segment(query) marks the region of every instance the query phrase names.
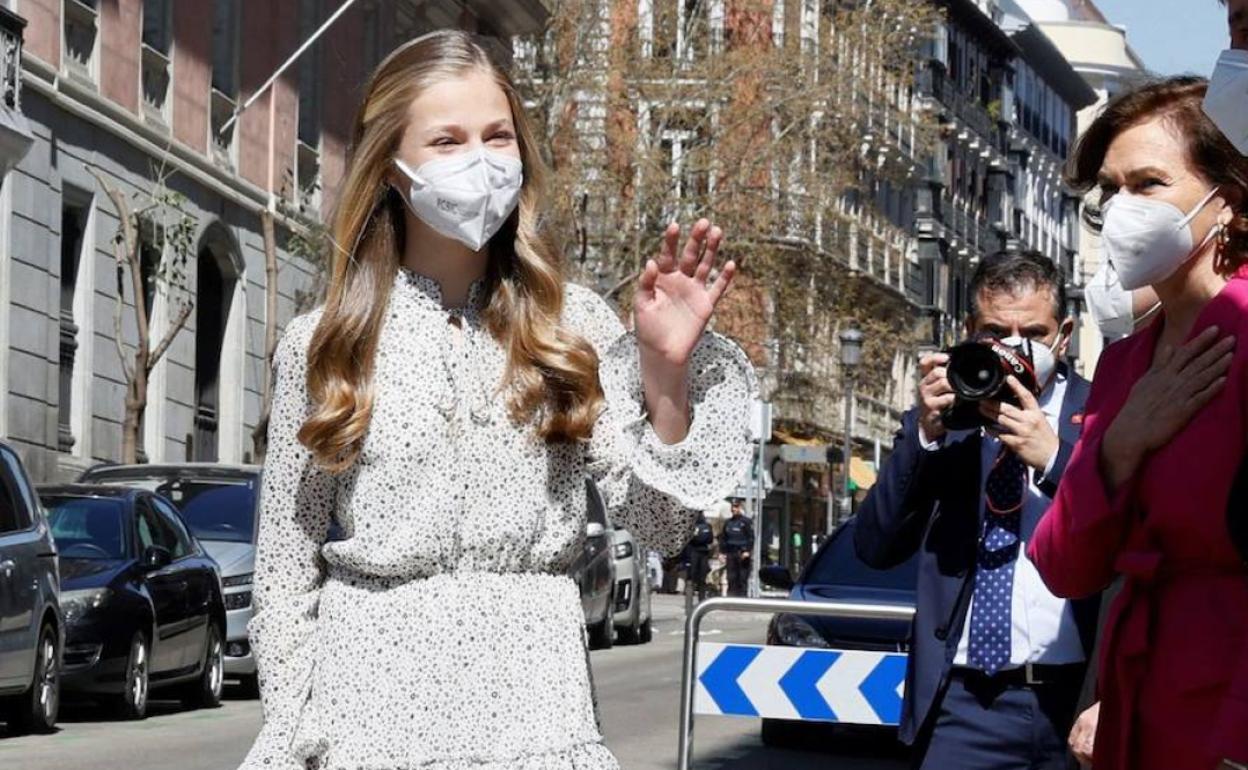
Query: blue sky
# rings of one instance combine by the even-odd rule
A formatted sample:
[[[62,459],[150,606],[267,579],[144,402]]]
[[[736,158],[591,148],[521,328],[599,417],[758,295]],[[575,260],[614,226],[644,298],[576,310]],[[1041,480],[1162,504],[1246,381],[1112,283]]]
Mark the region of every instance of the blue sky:
[[[1150,69],[1162,75],[1192,73],[1209,76],[1219,54],[1228,44],[1225,8],[1215,0],[1095,0],[1097,5],[1112,23],[1126,27],[1129,42]]]

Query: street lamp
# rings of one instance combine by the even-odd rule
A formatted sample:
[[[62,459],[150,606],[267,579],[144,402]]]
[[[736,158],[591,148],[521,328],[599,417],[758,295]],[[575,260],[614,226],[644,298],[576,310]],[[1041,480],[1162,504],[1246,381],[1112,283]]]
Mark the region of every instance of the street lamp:
[[[861,359],[864,334],[852,325],[840,333],[842,371],[845,384],[843,468],[842,490],[843,494],[843,517],[847,518],[852,508],[850,500],[850,471],[852,460],[852,439],[855,373]]]

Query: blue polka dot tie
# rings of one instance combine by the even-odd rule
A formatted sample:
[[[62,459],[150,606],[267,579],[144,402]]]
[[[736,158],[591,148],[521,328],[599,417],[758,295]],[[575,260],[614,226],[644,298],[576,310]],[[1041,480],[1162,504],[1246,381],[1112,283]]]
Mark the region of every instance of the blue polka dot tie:
[[[1011,606],[1015,564],[1020,550],[1021,512],[1027,488],[1027,468],[1015,454],[1003,448],[990,472],[985,486],[986,508],[983,531],[978,551],[978,561],[971,610],[971,619],[968,643],[968,665],[992,676],[1009,662],[1011,655]]]

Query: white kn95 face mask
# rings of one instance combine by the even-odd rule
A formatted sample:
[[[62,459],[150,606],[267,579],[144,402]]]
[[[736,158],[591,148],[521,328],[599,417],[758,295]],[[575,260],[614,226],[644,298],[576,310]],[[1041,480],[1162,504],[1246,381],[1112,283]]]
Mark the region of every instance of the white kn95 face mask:
[[[1195,245],[1190,223],[1219,190],[1215,187],[1207,193],[1190,212],[1185,213],[1170,203],[1152,198],[1120,192],[1113,196],[1104,208],[1101,238],[1106,256],[1120,280],[1123,289],[1130,291],[1159,283],[1170,277],[1195,253],[1212,239],[1221,228],[1220,224],[1212,227],[1201,242]]]
[[[475,251],[480,251],[501,228],[518,204],[523,181],[523,164],[519,159],[479,148],[430,161],[413,170],[404,162],[396,158],[395,164],[411,182],[404,196],[413,213],[435,231],[447,237],[456,239]]]
[[[1228,49],[1220,55],[1209,84],[1203,104],[1204,112],[1241,154],[1248,155],[1248,50]]]

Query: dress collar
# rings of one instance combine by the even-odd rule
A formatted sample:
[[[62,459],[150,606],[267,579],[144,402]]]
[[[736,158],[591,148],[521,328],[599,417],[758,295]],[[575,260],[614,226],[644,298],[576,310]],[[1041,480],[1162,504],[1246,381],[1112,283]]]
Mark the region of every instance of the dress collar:
[[[406,296],[413,298],[422,308],[472,317],[476,317],[482,307],[485,293],[485,278],[476,279],[470,287],[468,299],[464,306],[450,308],[444,307],[441,284],[434,279],[419,273],[405,266],[400,266],[397,271],[395,286]]]

